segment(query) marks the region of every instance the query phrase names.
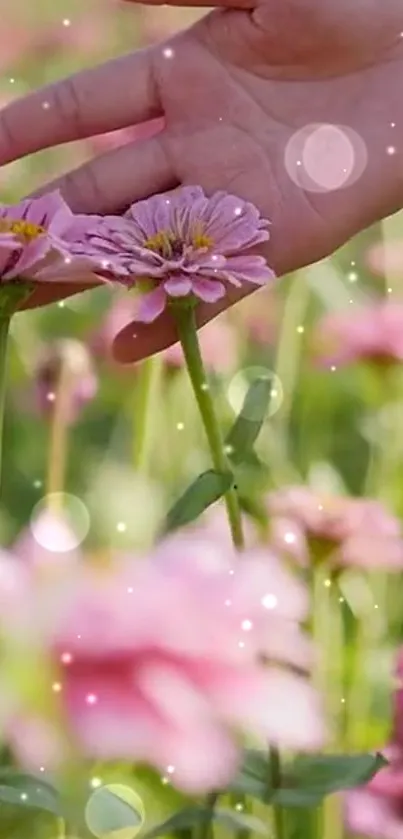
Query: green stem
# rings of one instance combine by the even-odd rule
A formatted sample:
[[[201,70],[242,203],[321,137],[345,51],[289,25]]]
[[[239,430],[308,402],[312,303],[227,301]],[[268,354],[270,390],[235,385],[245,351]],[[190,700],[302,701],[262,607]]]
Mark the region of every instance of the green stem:
[[[0,322],[0,483],[1,485],[2,467],[3,431],[4,425],[5,402],[7,378],[7,351],[10,322],[10,317],[1,317]]]
[[[133,454],[133,465],[136,471],[145,473],[148,468],[150,451],[153,440],[152,436],[154,409],[160,378],[162,361],[158,358],[152,357],[143,361],[139,369],[136,390],[135,388]]]
[[[281,763],[279,750],[271,745],[269,752],[269,774],[270,772],[269,783],[270,787],[275,790],[281,788]],[[284,812],[281,805],[274,803],[272,806],[274,819],[275,839],[285,839],[286,833],[286,828],[284,818]]]
[[[205,806],[208,811],[208,815],[207,819],[201,822],[196,828],[195,835],[195,839],[210,839],[213,835],[213,823],[214,811],[218,798],[218,793],[211,793],[206,796]]]
[[[224,450],[224,445],[219,426],[215,413],[214,406],[209,390],[198,340],[194,308],[179,308],[174,310],[176,323],[189,375],[207,438],[214,466],[219,472],[226,473],[231,472],[231,467]],[[242,529],[241,513],[236,489],[232,487],[225,495],[225,501],[230,528],[234,545],[239,549],[243,548],[244,544]]]

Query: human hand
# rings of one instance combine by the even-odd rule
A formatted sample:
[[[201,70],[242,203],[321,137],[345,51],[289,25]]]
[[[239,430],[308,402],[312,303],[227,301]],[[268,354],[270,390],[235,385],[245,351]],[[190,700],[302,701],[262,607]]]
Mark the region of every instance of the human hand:
[[[233,0],[245,8],[216,10],[170,41],[78,75],[10,104],[1,114],[0,163],[46,147],[108,131],[164,115],[166,128],[156,137],[107,153],[45,188],[59,186],[74,211],[107,213],[121,209],[134,201],[182,184],[199,184],[209,193],[220,188],[253,202],[272,222],[271,239],[264,253],[273,269],[280,275],[324,257],[364,227],[403,205],[402,153],[388,154],[403,114],[398,78],[403,69],[403,11],[399,0],[363,0],[354,4],[341,0],[259,0]],[[298,130],[313,123],[340,125],[354,130],[365,143],[368,158],[360,178],[344,189],[312,191],[298,187],[284,164],[287,143]],[[136,339],[130,326],[116,339],[116,354],[121,361],[134,361],[160,350],[177,339],[168,313],[151,325],[136,327]],[[199,323],[203,324],[229,303],[199,307]],[[247,292],[237,290],[231,302]],[[330,158],[332,167],[339,161]]]

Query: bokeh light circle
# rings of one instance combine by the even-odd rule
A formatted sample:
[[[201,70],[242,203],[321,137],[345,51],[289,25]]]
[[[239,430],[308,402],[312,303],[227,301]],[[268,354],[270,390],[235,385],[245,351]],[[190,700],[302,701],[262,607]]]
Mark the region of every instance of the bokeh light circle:
[[[87,507],[78,497],[67,493],[52,493],[43,497],[35,506],[31,515],[30,528],[33,538],[44,549],[53,553],[66,553],[75,549],[86,539],[90,528],[90,517]]]
[[[253,405],[250,411],[246,410],[244,408],[244,401],[248,391],[252,384],[261,380],[268,381],[271,385],[270,399],[267,410],[266,418],[270,418],[280,409],[284,397],[284,393],[281,381],[277,375],[268,368],[259,366],[244,368],[236,373],[229,383],[227,390],[227,398],[235,414],[237,415],[244,409],[244,414],[244,418],[253,422],[261,418],[253,409]]]
[[[368,154],[366,146],[359,134],[349,127],[329,124],[318,123],[305,126],[293,134],[286,146],[284,159],[286,170],[295,184],[306,191],[323,193],[330,192],[349,186],[361,177],[366,167],[368,160]]]
[[[85,808],[85,818],[86,824],[91,833],[98,839],[134,839],[142,828],[145,821],[145,810],[143,802],[139,795],[130,787],[122,784],[114,783],[97,788],[90,797]]]

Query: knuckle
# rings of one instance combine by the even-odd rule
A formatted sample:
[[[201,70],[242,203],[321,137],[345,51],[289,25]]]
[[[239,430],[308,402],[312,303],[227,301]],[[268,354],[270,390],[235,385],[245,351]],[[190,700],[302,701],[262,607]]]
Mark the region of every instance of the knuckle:
[[[62,121],[68,121],[73,127],[78,137],[85,135],[84,115],[86,110],[83,98],[80,92],[80,88],[74,76],[56,85],[54,91],[54,106]]]
[[[69,205],[74,212],[104,212],[107,207],[107,196],[101,182],[96,166],[90,164],[68,174],[64,178],[63,193]]]

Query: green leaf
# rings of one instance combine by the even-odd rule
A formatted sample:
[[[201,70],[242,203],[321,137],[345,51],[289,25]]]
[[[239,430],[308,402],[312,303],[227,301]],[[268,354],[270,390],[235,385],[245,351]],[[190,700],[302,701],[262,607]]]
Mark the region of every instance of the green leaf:
[[[211,505],[219,499],[231,488],[234,479],[232,474],[226,474],[213,470],[209,470],[199,476],[174,505],[169,512],[165,522],[164,533],[169,533],[191,522],[196,519]]]
[[[0,803],[5,803],[24,808],[44,810],[58,816],[62,815],[62,808],[59,795],[55,789],[49,784],[45,783],[40,779],[24,774],[10,771],[4,772],[0,772]]]
[[[95,791],[91,796],[86,807],[86,821],[92,833],[96,836],[105,836],[116,831],[132,827],[140,827],[144,820],[144,811],[138,810],[135,804],[123,799],[114,788],[103,787]]]
[[[212,813],[208,808],[198,807],[189,807],[180,811],[144,835],[143,839],[156,839],[161,836],[166,836],[170,834],[188,830],[198,824],[207,823],[212,820],[225,826],[236,833],[241,833],[246,829],[263,835],[267,834],[267,829],[263,822],[258,818],[229,809],[223,808],[216,808]]]
[[[252,383],[245,397],[242,408],[225,442],[231,462],[238,464],[242,462],[249,456],[266,417],[271,397],[272,383],[269,378],[261,378]]]

